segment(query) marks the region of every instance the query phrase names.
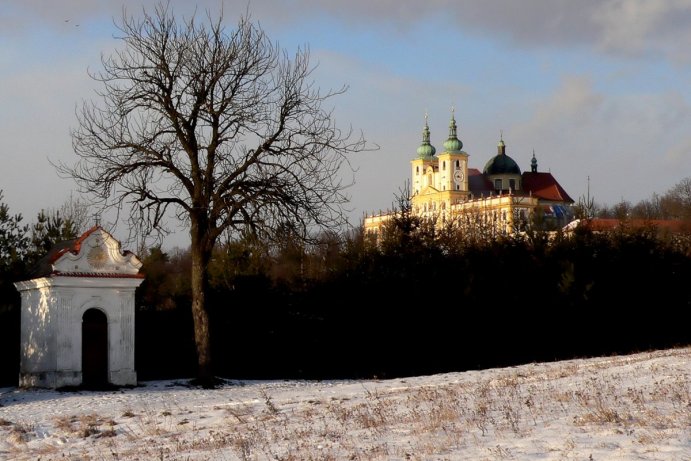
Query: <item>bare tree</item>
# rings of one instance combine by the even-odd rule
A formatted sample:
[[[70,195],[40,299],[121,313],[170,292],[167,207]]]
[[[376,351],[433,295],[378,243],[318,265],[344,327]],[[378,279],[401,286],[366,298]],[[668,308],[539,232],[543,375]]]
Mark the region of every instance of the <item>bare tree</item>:
[[[65,220],[66,219],[70,221],[77,235],[84,233],[94,222],[94,216],[92,216],[89,204],[81,198],[70,194],[70,197],[56,210],[51,210],[50,213],[61,214]]]
[[[664,195],[662,201],[666,212],[674,219],[691,219],[691,177],[688,177],[681,180]]]
[[[362,137],[337,128],[332,111],[323,107],[326,101],[346,91],[345,87],[323,93],[313,82],[308,50],[300,49],[292,56],[271,42],[260,26],[244,16],[233,30],[224,27],[222,15],[207,13],[203,21],[196,18],[177,19],[169,5],[159,4],[151,11],[144,10],[140,19],[124,13],[117,25],[124,48],[102,58],[103,69],[91,75],[101,86],[94,101],[85,102],[77,113],[78,127],[73,132],[73,147],[79,159],[75,166],[58,165],[59,171],[74,178],[83,191],[92,192],[103,206],[129,211],[130,222],[144,235],[164,231],[165,218],[172,213],[190,228],[192,308],[198,357],[198,379],[205,385],[213,381],[208,314],[205,301],[208,283],[207,265],[219,235],[247,231],[269,237],[276,228],[290,226],[305,237],[313,228],[334,228],[346,222],[343,206],[347,201],[343,172],[352,173],[347,155],[367,148]]]
[[[663,219],[664,217],[662,203],[660,196],[654,192],[650,199],[645,199],[640,201],[630,209],[632,218],[648,220]]]
[[[612,213],[615,218],[621,221],[627,221],[630,217],[632,207],[630,202],[627,201],[622,198],[621,200],[612,207]]]

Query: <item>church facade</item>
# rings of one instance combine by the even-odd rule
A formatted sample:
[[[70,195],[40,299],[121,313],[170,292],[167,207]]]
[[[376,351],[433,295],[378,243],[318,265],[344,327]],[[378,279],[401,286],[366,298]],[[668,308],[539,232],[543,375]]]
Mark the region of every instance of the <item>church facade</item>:
[[[517,163],[509,156],[502,135],[497,145],[497,154],[487,161],[482,171],[469,167],[469,154],[463,150],[463,144],[457,135],[457,125],[452,111],[447,139],[443,144],[443,149],[439,154],[430,141],[430,132],[426,117],[422,135],[422,143],[417,149],[417,156],[411,160],[410,203],[414,215],[431,219],[438,225],[449,223],[460,227],[469,226],[481,227],[493,235],[506,235],[522,231],[532,222],[539,222],[544,229],[555,229],[564,226],[573,219],[572,206],[574,202],[550,172],[538,172],[537,158],[533,155],[529,171],[522,172]],[[395,215],[396,211],[364,217],[364,230],[369,235],[379,236],[384,226]]]

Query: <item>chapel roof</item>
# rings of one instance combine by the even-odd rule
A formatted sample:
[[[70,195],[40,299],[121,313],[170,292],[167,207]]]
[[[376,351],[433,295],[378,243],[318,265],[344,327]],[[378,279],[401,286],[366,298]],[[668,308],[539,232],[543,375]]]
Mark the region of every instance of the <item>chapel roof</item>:
[[[30,274],[31,279],[35,278],[57,276],[90,277],[125,278],[144,278],[143,274],[133,273],[132,267],[127,270],[123,267],[115,267],[110,270],[93,270],[89,266],[82,263],[76,265],[74,270],[67,271],[58,269],[58,265],[63,265],[64,258],[75,260],[79,259],[84,242],[95,234],[99,234],[104,237],[102,245],[106,245],[105,240],[111,240],[117,251],[116,257],[119,263],[134,264],[137,270],[141,264],[133,253],[129,251],[120,251],[120,242],[114,239],[111,234],[106,231],[100,226],[96,225],[77,238],[56,243],[44,257],[40,259]],[[108,257],[109,253],[106,248],[104,257]],[[89,259],[88,255],[84,255],[83,259]]]

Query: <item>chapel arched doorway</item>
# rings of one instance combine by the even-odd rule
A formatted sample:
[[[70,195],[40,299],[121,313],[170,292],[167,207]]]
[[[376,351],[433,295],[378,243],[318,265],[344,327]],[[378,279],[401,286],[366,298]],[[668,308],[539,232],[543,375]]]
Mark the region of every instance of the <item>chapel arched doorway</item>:
[[[93,308],[87,310],[82,317],[82,384],[87,387],[94,387],[105,386],[108,382],[108,331],[107,318],[104,312],[98,309]]]

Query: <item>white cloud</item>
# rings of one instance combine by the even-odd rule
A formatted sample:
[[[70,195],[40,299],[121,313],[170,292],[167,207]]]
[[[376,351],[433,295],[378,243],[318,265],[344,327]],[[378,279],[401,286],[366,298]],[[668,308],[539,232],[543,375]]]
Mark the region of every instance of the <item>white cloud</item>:
[[[572,126],[578,127],[587,125],[591,122],[593,113],[597,113],[602,105],[604,97],[594,90],[592,79],[582,76],[567,76],[563,80],[559,88],[552,94],[550,99],[537,106],[534,124],[538,127],[545,127],[557,120]]]
[[[635,55],[646,53],[660,53],[676,61],[691,59],[691,53],[688,48],[691,43],[691,34],[688,29],[691,22],[691,0],[650,1],[646,0],[612,0],[601,4],[591,12],[593,21],[600,29],[599,45],[607,51]]]
[[[616,55],[637,56],[646,54],[665,57],[678,63],[691,61],[691,0],[651,1],[647,0],[524,0],[519,2],[510,0],[488,2],[484,0],[431,0],[422,4],[413,0],[389,0],[374,2],[367,0],[353,0],[338,2],[323,2],[315,0],[300,0],[301,8],[296,8],[302,15],[325,13],[354,23],[391,24],[404,31],[417,23],[441,17],[463,32],[506,41],[514,46],[535,47],[582,47]]]

